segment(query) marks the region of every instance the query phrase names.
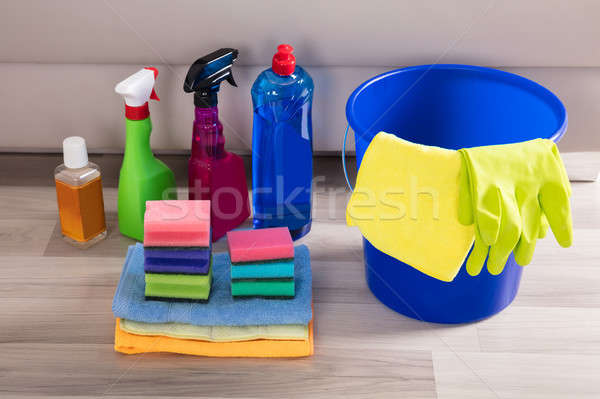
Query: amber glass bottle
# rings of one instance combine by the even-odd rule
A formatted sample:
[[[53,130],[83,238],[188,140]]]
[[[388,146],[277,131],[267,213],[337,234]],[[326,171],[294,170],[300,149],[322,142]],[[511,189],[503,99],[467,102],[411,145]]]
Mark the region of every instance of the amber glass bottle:
[[[63,141],[64,163],[55,168],[55,179],[58,207],[60,218],[62,234],[67,242],[80,247],[88,247],[105,238],[107,233],[105,219],[100,168],[97,165],[88,161],[86,145],[84,139],[80,137],[69,137]]]

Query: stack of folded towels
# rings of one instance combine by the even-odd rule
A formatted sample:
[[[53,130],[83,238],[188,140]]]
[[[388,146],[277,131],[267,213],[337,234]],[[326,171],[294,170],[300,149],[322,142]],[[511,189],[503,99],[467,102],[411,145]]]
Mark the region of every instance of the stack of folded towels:
[[[145,295],[146,299],[173,301],[207,301],[210,295],[212,274],[211,269],[212,262],[210,240],[210,201],[197,200],[199,201],[147,201],[144,222],[144,251]]]
[[[227,233],[228,244],[231,263],[231,295],[236,298],[246,297],[254,297],[288,299],[295,297],[294,266],[294,247],[288,228],[283,227],[254,230],[231,231]]]
[[[146,249],[140,243],[129,247],[121,277],[114,297],[112,309],[116,318],[115,337],[115,350],[127,354],[154,352],[168,352],[202,356],[223,357],[300,357],[313,355],[314,345],[313,336],[312,281],[309,250],[305,245],[299,246],[286,253],[287,258],[293,258],[293,281],[296,294],[286,299],[245,298],[236,300],[231,293],[231,262],[227,253],[214,254],[208,273],[214,275],[210,296],[206,292],[203,284],[197,285],[186,283],[167,289],[161,286],[148,288],[146,272],[164,274],[164,269],[175,264],[179,266],[178,273],[197,271],[193,267],[201,268],[202,262],[179,262],[183,257],[162,256],[148,256],[147,251],[166,243],[176,244],[167,249],[162,245],[157,251],[182,251],[181,247],[208,248],[198,240],[183,242],[179,239],[203,232],[206,225],[188,218],[179,233],[169,232],[170,224],[164,221],[163,228],[156,229],[150,228],[145,239]],[[200,220],[205,213],[205,204],[184,204],[188,201],[168,201],[160,205],[150,205],[147,217],[154,218],[154,210],[176,205],[180,208],[196,209],[193,214]],[[183,296],[186,300],[204,297],[209,300],[187,302],[171,300]],[[150,259],[171,259],[167,262],[147,261]],[[199,252],[191,258],[199,260]],[[161,300],[149,299],[158,296]],[[289,273],[284,274],[288,280]]]

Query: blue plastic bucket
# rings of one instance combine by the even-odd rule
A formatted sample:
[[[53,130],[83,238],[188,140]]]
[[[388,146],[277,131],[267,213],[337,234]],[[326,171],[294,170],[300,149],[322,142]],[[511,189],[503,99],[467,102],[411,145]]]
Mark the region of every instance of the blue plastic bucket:
[[[464,65],[425,65],[399,69],[375,77],[363,83],[351,94],[346,106],[346,117],[354,132],[358,167],[370,142],[378,132],[384,131],[416,143],[454,149],[476,146],[511,143],[546,137],[558,142],[567,129],[567,115],[565,107],[554,94],[537,83],[514,74],[488,68]],[[485,267],[479,276],[473,277],[468,275],[464,264],[455,279],[448,283],[433,278],[379,251],[363,238],[363,243],[367,285],[375,296],[383,303],[401,314],[424,321],[442,323],[460,323],[476,321],[490,316],[500,311],[510,304],[518,291],[522,270],[511,255],[502,273],[496,276],[490,275]]]

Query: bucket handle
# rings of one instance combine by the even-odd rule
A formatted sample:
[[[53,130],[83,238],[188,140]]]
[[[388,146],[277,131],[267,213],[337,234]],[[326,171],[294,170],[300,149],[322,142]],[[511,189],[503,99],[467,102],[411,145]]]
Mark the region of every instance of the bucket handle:
[[[346,145],[347,137],[350,125],[348,123],[345,132],[343,141],[342,154],[342,162],[344,175],[347,185],[352,193],[353,189],[349,181],[346,164]]]

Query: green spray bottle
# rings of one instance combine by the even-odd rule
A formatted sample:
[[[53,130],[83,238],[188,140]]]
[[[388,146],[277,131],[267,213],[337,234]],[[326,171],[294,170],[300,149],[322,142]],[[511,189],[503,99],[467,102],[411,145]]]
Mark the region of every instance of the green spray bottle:
[[[152,128],[148,104],[149,99],[159,100],[154,89],[154,85],[158,72],[155,68],[144,68],[129,77],[116,85],[115,91],[124,97],[126,122],[126,142],[123,162],[120,172],[118,190],[118,216],[119,228],[122,234],[133,238],[143,242],[145,205],[147,200],[177,199],[175,180],[173,172],[161,161],[154,156],[150,147],[150,136]]]

